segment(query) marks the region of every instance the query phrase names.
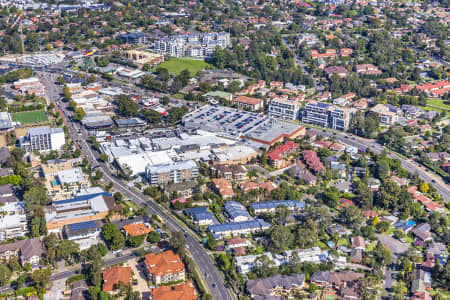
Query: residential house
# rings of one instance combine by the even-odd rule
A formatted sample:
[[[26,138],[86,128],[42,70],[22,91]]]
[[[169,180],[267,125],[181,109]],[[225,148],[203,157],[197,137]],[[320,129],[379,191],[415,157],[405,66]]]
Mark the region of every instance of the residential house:
[[[317,152],[310,150],[304,150],[302,153],[304,161],[305,161],[308,166],[315,174],[319,174],[323,175],[325,173],[326,169],[324,165],[322,163],[317,155]]]
[[[20,238],[25,237],[26,233],[28,233],[28,226],[27,217],[25,213],[25,202],[6,202],[0,206],[0,241],[4,241],[15,238]]]
[[[397,113],[391,111],[388,106],[387,106],[383,104],[377,104],[377,105],[370,109],[370,111],[375,113],[378,115],[380,123],[386,125],[392,125],[398,122],[398,117]]]
[[[269,180],[270,181],[254,182],[255,181],[248,182],[244,182],[239,185],[239,189],[245,192],[250,192],[250,191],[259,189],[267,192],[268,193],[269,193],[276,188],[276,186],[273,182]]]
[[[377,67],[371,64],[361,64],[355,66],[356,72],[361,75],[380,75],[383,73]]]
[[[304,164],[299,161],[298,160],[294,168],[292,168],[288,171],[290,175],[302,181],[307,185],[312,186],[316,185],[317,181],[317,177],[312,174],[306,167]]]
[[[109,268],[102,272],[103,282],[102,290],[105,291],[109,292],[113,291],[118,288],[119,282],[123,282],[126,286],[131,284],[132,275],[132,271],[131,267],[114,266],[114,267]]]
[[[224,178],[229,181],[235,180],[238,181],[242,181],[247,179],[247,175],[248,171],[243,165],[238,164],[236,165],[219,164],[215,165],[212,165],[210,168],[213,176],[219,178]]]
[[[331,76],[335,74],[336,74],[341,78],[345,78],[347,74],[347,70],[345,67],[339,66],[331,66],[324,69],[324,70],[328,77],[329,78],[333,77]]]
[[[250,215],[245,207],[240,203],[234,201],[230,201],[226,203],[225,202],[224,209],[225,211],[231,222],[240,222],[247,221],[253,219]]]
[[[16,198],[14,190],[12,184],[7,184],[5,185],[0,185],[0,203],[3,204],[9,203],[13,203],[18,201],[17,196]]]
[[[178,281],[185,281],[185,267],[179,255],[174,253],[171,249],[167,251],[155,254],[149,254],[145,255],[145,261],[146,271],[150,281],[157,285]]]
[[[305,277],[303,274],[283,275],[278,274],[262,279],[248,280],[246,284],[246,289],[252,298],[259,296],[265,297],[270,296],[280,295],[281,294],[286,295],[290,294],[293,290],[299,290],[303,289],[304,285]]]
[[[357,249],[365,251],[365,242],[363,237],[359,236],[356,236],[352,238],[352,247],[355,249]]]
[[[267,153],[267,157],[269,158],[269,162],[273,167],[278,168],[282,168],[288,165],[289,164],[289,160],[287,160],[288,156],[294,153],[298,150],[299,145],[296,143],[292,141],[288,141],[282,145],[279,146],[272,150]]]
[[[231,183],[227,180],[222,178],[215,178],[213,179],[212,180],[213,188],[223,199],[231,198],[234,194]]]
[[[283,206],[287,208],[288,210],[293,211],[300,211],[304,209],[305,207],[305,202],[290,200],[273,200],[275,201],[254,202],[250,204],[255,214],[268,213],[274,213],[278,207]]]
[[[256,219],[247,221],[239,222],[232,222],[212,225],[207,228],[212,234],[218,238],[221,238],[227,236],[235,236],[246,235],[257,232],[263,231],[270,228],[270,224],[261,219]]]
[[[225,242],[227,243],[227,248],[230,249],[239,248],[237,247],[242,247],[246,248],[251,246],[251,242],[249,240],[241,238],[242,237],[236,237],[234,238],[229,239]]]
[[[192,208],[184,209],[184,213],[191,218],[191,219],[194,223],[195,224],[199,226],[204,226],[211,225],[218,222],[216,218],[212,212],[208,211],[208,207],[196,207]]]
[[[422,241],[425,242],[432,241],[433,238],[432,237],[430,230],[431,228],[429,224],[427,223],[423,223],[418,225],[413,229],[411,231],[414,235]]]
[[[15,242],[0,245],[0,259],[4,261],[8,261],[12,257],[18,257],[23,267],[26,263],[30,263],[33,266],[38,266],[40,261],[42,257],[45,252],[42,242],[39,238],[33,238],[31,239],[19,240]]]
[[[154,300],[197,300],[196,291],[191,281],[188,282],[169,286],[162,285],[151,289],[151,299]]]
[[[413,278],[411,286],[411,293],[430,291],[431,289],[431,285],[432,281],[431,277],[431,273],[425,271],[421,269],[416,269],[413,273]]]
[[[145,235],[144,236],[155,230],[151,227],[147,227],[144,223],[138,223],[136,224],[129,224],[122,227],[122,231],[124,232],[125,236],[126,237],[131,236],[133,237]]]

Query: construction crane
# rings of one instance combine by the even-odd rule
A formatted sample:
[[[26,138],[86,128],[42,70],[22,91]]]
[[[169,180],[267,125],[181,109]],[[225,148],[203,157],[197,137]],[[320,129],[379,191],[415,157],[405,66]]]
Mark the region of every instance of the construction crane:
[[[21,42],[21,46],[22,54],[25,54],[24,40],[23,31],[23,26],[22,22],[23,12],[19,13],[18,12],[18,16],[13,24],[10,28],[12,29],[17,25],[18,25],[20,36]]]

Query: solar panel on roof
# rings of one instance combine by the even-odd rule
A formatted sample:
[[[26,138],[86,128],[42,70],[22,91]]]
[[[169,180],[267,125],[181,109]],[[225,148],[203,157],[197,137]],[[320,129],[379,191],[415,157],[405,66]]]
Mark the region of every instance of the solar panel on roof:
[[[75,231],[82,230],[86,229],[97,228],[97,225],[95,221],[88,221],[86,222],[77,223],[71,224],[69,226],[70,230]]]

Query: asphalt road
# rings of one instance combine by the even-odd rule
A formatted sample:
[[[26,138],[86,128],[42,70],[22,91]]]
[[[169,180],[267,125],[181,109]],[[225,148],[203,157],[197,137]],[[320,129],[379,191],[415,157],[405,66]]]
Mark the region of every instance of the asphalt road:
[[[105,260],[105,266],[109,266],[121,263],[127,261],[136,257],[137,256],[133,253],[119,257],[114,258],[107,260]],[[64,278],[68,278],[77,274],[78,274],[80,269],[77,269],[73,270],[69,270],[53,274],[50,279],[50,281],[54,281],[59,280]],[[3,293],[8,292],[14,290],[14,289],[11,285],[7,285],[0,288],[0,293]],[[30,282],[26,283],[24,287],[33,285],[31,284],[33,283]]]
[[[72,139],[75,140],[81,151],[92,166],[98,166],[103,173],[103,178],[113,183],[116,190],[120,191],[124,195],[131,198],[136,202],[147,207],[149,213],[159,215],[164,221],[168,228],[171,232],[184,231],[182,227],[162,210],[160,206],[148,197],[128,186],[115,176],[106,164],[99,163],[97,159],[99,155],[97,152],[92,151],[91,146],[87,143],[88,137],[88,133],[82,128],[79,134],[80,125],[70,121],[66,118],[74,114],[67,109],[67,103],[60,102],[60,88],[54,84],[54,80],[55,74],[43,73],[41,77],[44,85],[46,86],[46,91],[50,100],[56,104],[66,114],[62,117],[68,122]],[[188,250],[197,264],[201,272],[203,277],[209,288],[214,299],[222,300],[233,300],[225,284],[221,275],[202,245],[194,239],[188,230],[185,233]]]
[[[449,185],[444,183],[440,180],[436,181],[431,175],[422,168],[411,162],[400,157],[394,153],[388,153],[389,157],[400,160],[403,166],[407,171],[412,173],[417,172],[420,178],[427,182],[431,182],[438,192],[441,195],[445,202],[450,202],[450,192]],[[310,129],[308,130],[314,132],[318,135],[329,137],[334,136],[337,141],[359,148],[370,148],[373,152],[377,154],[381,153],[384,147],[375,141],[370,140],[366,140],[355,136],[350,136],[346,133],[334,133],[329,131],[316,129]]]

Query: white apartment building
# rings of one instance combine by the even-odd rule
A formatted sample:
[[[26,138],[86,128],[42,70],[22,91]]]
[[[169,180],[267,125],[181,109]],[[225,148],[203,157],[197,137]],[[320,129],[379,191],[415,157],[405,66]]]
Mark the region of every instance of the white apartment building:
[[[8,202],[0,206],[0,241],[5,241],[10,239],[24,237],[28,232],[27,221],[26,216],[24,210],[25,204],[22,202]]]
[[[64,132],[62,128],[52,128],[45,126],[44,127],[30,128],[26,136],[21,139],[20,142],[21,147],[25,149],[25,151],[36,151],[43,152],[47,151],[60,150],[65,143],[65,137]]]
[[[217,47],[226,48],[230,46],[230,34],[225,32],[214,33],[198,33],[187,35],[178,35],[170,37],[165,37],[154,42],[154,50],[159,53],[176,57],[188,56],[195,57],[210,57]]]
[[[278,118],[285,120],[294,120],[298,119],[300,110],[300,102],[298,101],[281,98],[273,98],[270,102],[268,108],[268,113],[270,117]]]

